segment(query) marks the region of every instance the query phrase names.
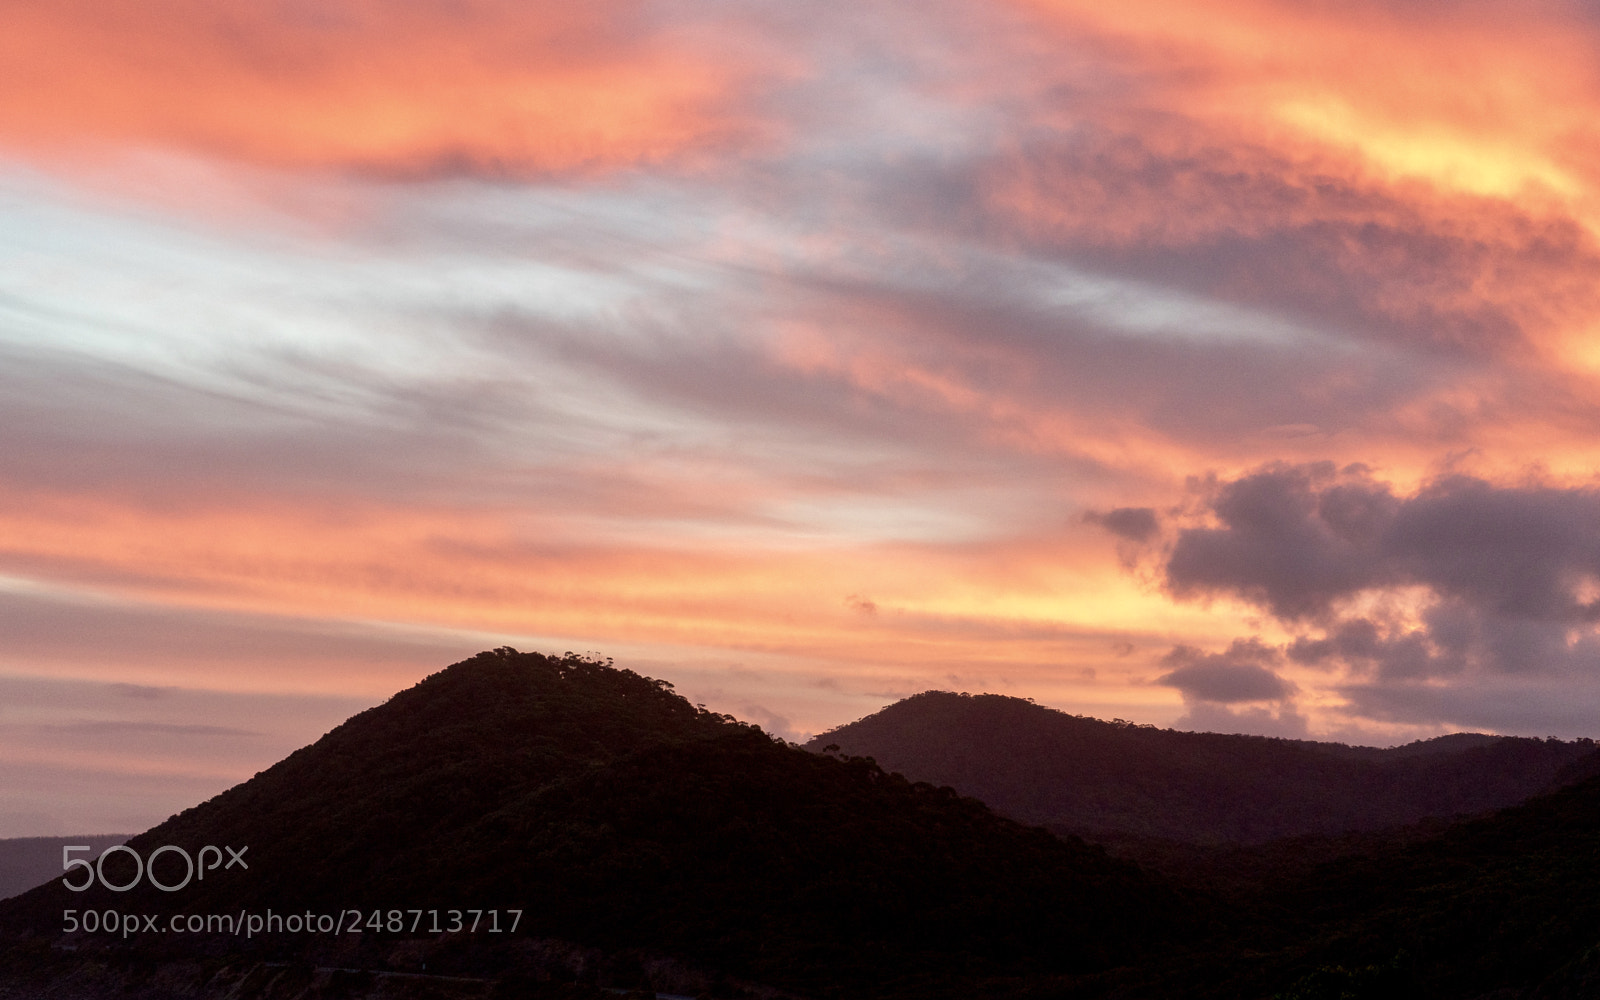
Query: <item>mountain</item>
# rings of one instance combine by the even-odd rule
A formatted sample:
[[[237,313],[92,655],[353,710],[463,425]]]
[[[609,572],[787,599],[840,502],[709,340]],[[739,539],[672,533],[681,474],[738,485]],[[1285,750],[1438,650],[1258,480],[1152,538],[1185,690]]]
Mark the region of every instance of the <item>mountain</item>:
[[[665,684],[591,660],[499,649],[452,666],[351,720],[256,777],[147,831],[104,859],[104,880],[133,889],[70,891],[57,880],[0,905],[0,968],[15,969],[21,997],[70,979],[74,996],[251,996],[241,969],[321,966],[536,983],[553,980],[751,995],[778,990],[818,997],[956,995],[973,984],[1089,974],[1137,960],[1181,937],[1203,907],[1100,849],[996,816],[977,801],[886,773],[868,761],[815,755],[775,740],[756,728],[692,706]],[[268,913],[342,922],[359,912],[363,933],[223,933],[164,933],[173,917],[226,916],[241,928]],[[133,934],[62,933],[65,910],[96,922],[139,914]],[[454,911],[478,913],[479,931],[447,932]],[[196,858],[210,844],[207,867],[186,884],[183,854]],[[147,860],[168,893],[138,875],[130,851]]]
[[[17,838],[0,839],[0,899],[8,898],[62,875],[62,847],[66,845],[82,845],[88,847],[92,858],[106,848],[127,841],[127,835],[94,835],[90,836]]]
[[[1447,778],[1468,761],[1490,761],[1488,780],[1444,794],[1444,801],[1548,774],[1556,789],[1493,813],[1375,831],[1304,835],[1263,844],[1174,844],[1157,872],[1117,860],[1080,839],[1024,826],[954,792],[889,773],[859,754],[808,753],[727,717],[695,708],[662,683],[591,660],[499,650],[450,666],[242,784],[104,855],[97,877],[132,889],[70,891],[57,879],[0,904],[0,1000],[378,1000],[382,998],[598,1000],[629,990],[715,997],[1054,1000],[1365,1000],[1424,996],[1441,1000],[1580,1000],[1600,993],[1600,775],[1570,745],[1463,735],[1389,751],[1224,737],[1193,745],[1209,765],[1271,768],[1305,759]],[[1113,738],[1195,737],[1074,719],[1086,733],[1084,759],[1115,762]],[[1255,776],[1261,810],[1286,789]],[[1213,772],[1152,769],[1168,783]],[[178,847],[208,866],[192,880]],[[1134,762],[1178,766],[1150,750]],[[344,933],[306,931],[324,917]],[[1564,748],[1563,764],[1534,754]],[[1200,792],[1165,799],[1180,808]]]
[[[810,740],[812,751],[835,745],[845,755],[870,757],[888,771],[957,790],[1016,820],[1101,841],[1131,836],[1204,844],[1256,844],[1283,837],[1374,829],[1502,808],[1596,772],[1600,765],[1594,743],[1459,734],[1387,749],[1237,735],[1180,732],[1074,716],[1012,697],[926,692]]]
[[[1454,822],[1434,821],[1409,828],[1328,838],[1312,837],[1210,851],[1250,877],[1219,880],[1210,912],[1221,915],[1201,946],[1171,950],[1152,961],[1109,971],[1091,979],[1041,984],[1036,995],[1066,1000],[1106,997],[1130,1000],[1594,1000],[1600,991],[1600,779],[1594,776],[1507,809]],[[1190,882],[1208,866],[1203,850],[1190,855]]]

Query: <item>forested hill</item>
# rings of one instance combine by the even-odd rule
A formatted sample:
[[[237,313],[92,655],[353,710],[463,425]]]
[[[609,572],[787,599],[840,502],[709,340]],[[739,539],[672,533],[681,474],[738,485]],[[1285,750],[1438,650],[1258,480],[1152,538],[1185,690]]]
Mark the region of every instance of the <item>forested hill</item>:
[[[1075,716],[1012,697],[927,692],[813,739],[807,746],[815,751],[836,744],[844,755],[872,757],[886,770],[958,790],[1015,819],[1089,837],[1124,834],[1201,843],[1256,843],[1287,836],[1363,830],[1501,808],[1592,774],[1600,763],[1594,743],[1459,734],[1385,750],[1261,737],[1181,732]]]
[[[128,841],[146,858],[163,845],[248,847],[248,868],[219,869],[171,894],[142,883],[128,892],[70,892],[56,881],[0,905],[0,923],[12,942],[0,966],[51,975],[89,955],[134,956],[141,962],[189,960],[202,939],[139,933],[125,939],[61,934],[63,908],[149,914],[405,912],[497,911],[502,931],[520,910],[517,932],[444,935],[385,927],[360,935],[288,935],[209,939],[211,952],[330,965],[493,976],[569,977],[621,988],[641,985],[649,961],[816,996],[934,995],[982,978],[1083,973],[1136,960],[1172,937],[1193,910],[1132,866],[1089,846],[1000,818],[973,800],[886,774],[868,762],[813,755],[724,716],[697,709],[663,683],[578,657],[553,658],[501,649],[450,667],[359,716],[252,779]],[[185,868],[171,851],[161,861],[161,880],[177,884]],[[105,870],[118,883],[134,877],[115,855]],[[582,961],[551,958],[550,940],[564,942]],[[665,991],[699,993],[694,984],[655,982]]]

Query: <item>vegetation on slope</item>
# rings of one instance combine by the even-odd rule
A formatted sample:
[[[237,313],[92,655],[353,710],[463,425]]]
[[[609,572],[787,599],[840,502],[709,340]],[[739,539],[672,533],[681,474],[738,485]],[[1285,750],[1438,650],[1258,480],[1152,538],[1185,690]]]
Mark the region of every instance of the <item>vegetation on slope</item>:
[[[837,745],[844,754],[872,757],[887,770],[959,790],[1016,819],[1095,839],[1127,834],[1195,843],[1255,843],[1304,834],[1335,835],[1503,808],[1586,774],[1583,761],[1596,756],[1593,742],[1509,738],[1461,734],[1388,750],[1251,736],[1180,732],[1074,716],[1015,698],[928,691],[813,739],[809,748]]]
[[[1111,748],[1147,747],[1124,768],[1145,792],[1232,765],[1258,768],[1256,795],[1275,794],[1260,773],[1347,779],[1321,762],[1399,768],[1394,788],[1487,761],[1490,781],[1441,793],[1445,803],[1545,777],[1568,786],[1491,815],[1383,831],[1303,836],[1259,846],[1169,844],[1158,875],[1109,858],[1099,848],[1000,818],[972,798],[885,772],[864,756],[805,753],[731,719],[691,706],[662,683],[578,657],[552,658],[497,649],[438,673],[245,783],[130,841],[146,857],[162,844],[248,846],[249,871],[217,871],[178,892],[38,889],[0,905],[0,996],[285,1000],[398,996],[601,997],[603,987],[639,987],[719,996],[1133,998],[1360,1000],[1406,997],[1553,1000],[1600,995],[1600,776],[1567,745],[1461,737],[1384,752],[1259,740],[1171,741],[1181,735],[1067,718],[1083,736],[1080,757],[1107,768]],[[345,937],[61,934],[63,907],[161,914],[486,909],[523,911],[517,934],[370,931]],[[963,699],[990,715],[1025,711],[1010,699]],[[1191,750],[1204,767],[1173,771],[1172,745]],[[1016,741],[1055,746],[1019,724]],[[1199,792],[1162,798],[1180,812]],[[419,972],[436,978],[381,978],[381,971]]]
[[[45,886],[0,908],[0,918],[17,931],[55,932],[63,905],[158,914],[472,908],[522,911],[518,938],[557,938],[608,951],[667,954],[733,975],[815,995],[849,995],[899,984],[1085,972],[1131,960],[1170,935],[1180,916],[1175,896],[1135,869],[1085,844],[1002,819],[974,800],[885,773],[867,760],[825,758],[775,741],[758,729],[692,706],[663,683],[570,655],[559,659],[501,649],[453,666],[350,721],[255,778],[129,841],[145,856],[160,846],[248,845],[249,871],[219,871],[172,894],[142,886],[121,894]],[[217,944],[291,957],[328,944],[303,936]],[[177,947],[133,938],[127,949]],[[176,882],[182,864],[161,877]]]

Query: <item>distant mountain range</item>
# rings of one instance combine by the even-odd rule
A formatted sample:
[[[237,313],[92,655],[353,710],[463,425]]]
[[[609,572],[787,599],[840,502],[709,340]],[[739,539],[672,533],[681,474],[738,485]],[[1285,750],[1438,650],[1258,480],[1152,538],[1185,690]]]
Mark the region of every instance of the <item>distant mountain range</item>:
[[[1013,697],[927,692],[810,740],[809,749],[837,746],[842,754],[871,757],[884,769],[971,795],[1011,818],[1098,841],[1137,835],[1200,844],[1257,844],[1283,837],[1379,829],[1436,817],[1468,815],[1513,805],[1600,771],[1595,743],[1457,734],[1388,749],[1238,735],[1183,732],[1075,716]]]
[[[12,897],[54,878],[62,877],[63,846],[69,844],[89,847],[88,857],[95,857],[106,848],[126,841],[129,837],[124,834],[63,837],[39,837],[0,839],[0,899]]]
[[[690,704],[664,684],[596,661],[494,650],[435,674],[248,781],[138,836],[73,878],[111,882],[74,893],[57,879],[0,904],[0,1000],[320,1000],[397,997],[598,999],[623,994],[822,1000],[1257,998],[1261,1000],[1575,1000],[1600,995],[1600,783],[1588,745],[1459,735],[1389,751],[1163,731],[1064,716],[1011,698],[922,695],[821,738],[841,749],[812,753]],[[1031,801],[1064,825],[1174,836],[1137,866],[1071,835],[1025,826],[952,789],[890,773],[866,758],[932,760],[989,781],[999,807],[1017,817]],[[1439,817],[1517,800],[1524,803],[1465,819]],[[211,866],[188,882],[185,856]],[[1413,826],[1359,829],[1431,814]],[[1252,845],[1279,829],[1299,836]]]

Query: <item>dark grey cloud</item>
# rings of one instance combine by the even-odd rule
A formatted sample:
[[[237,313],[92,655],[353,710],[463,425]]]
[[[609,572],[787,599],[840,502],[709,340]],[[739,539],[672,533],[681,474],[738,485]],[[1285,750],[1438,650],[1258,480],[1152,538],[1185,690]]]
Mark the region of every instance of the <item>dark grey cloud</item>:
[[[1497,488],[1480,480],[1458,476],[1437,482],[1395,510],[1383,538],[1384,553],[1406,577],[1425,583],[1441,594],[1513,619],[1558,622],[1586,622],[1600,619],[1600,599],[1585,594],[1579,584],[1600,574],[1600,491],[1585,489]]]
[[[1336,471],[1330,463],[1298,466],[1275,465],[1218,486],[1206,505],[1218,524],[1180,530],[1165,562],[1166,585],[1179,598],[1226,594],[1247,598],[1285,620],[1315,620],[1333,613],[1342,600],[1370,590],[1420,584],[1444,604],[1515,621],[1578,624],[1600,621],[1600,599],[1592,591],[1600,580],[1600,491],[1575,487],[1503,487],[1463,475],[1436,480],[1413,496],[1403,498],[1356,466]],[[1456,627],[1445,610],[1433,625],[1443,641]]]
[[[1180,599],[1229,592],[1262,605],[1281,618],[1296,619],[1325,614],[1334,600],[1397,580],[1397,569],[1380,553],[1378,533],[1392,520],[1394,500],[1385,487],[1358,478],[1351,482],[1338,481],[1332,463],[1303,466],[1275,466],[1220,486],[1208,505],[1220,526],[1181,530],[1165,564],[1167,588]]]
[[[1534,718],[1560,719],[1571,734],[1578,714],[1545,711],[1564,689],[1583,704],[1600,694],[1600,500],[1600,492],[1588,487],[1528,485],[1503,486],[1461,475],[1443,477],[1404,497],[1359,467],[1274,465],[1208,488],[1204,512],[1213,523],[1178,530],[1164,556],[1165,586],[1180,599],[1230,595],[1251,602],[1302,633],[1282,651],[1290,663],[1344,672],[1349,712],[1384,721],[1488,726],[1526,731]]]
[[[1085,520],[1103,527],[1118,537],[1135,542],[1148,542],[1159,533],[1159,521],[1154,509],[1145,507],[1121,507],[1102,512],[1092,511],[1085,514]]]
[[[1281,701],[1292,696],[1296,687],[1275,673],[1270,667],[1281,659],[1279,653],[1254,639],[1235,640],[1226,652],[1208,655],[1193,647],[1177,646],[1163,658],[1163,663],[1176,668],[1157,678],[1157,683],[1176,688],[1182,692],[1186,701],[1228,704]]]
[[[1312,666],[1335,666],[1341,663],[1369,666],[1383,659],[1394,657],[1399,646],[1406,645],[1421,663],[1432,657],[1420,634],[1412,634],[1393,642],[1387,641],[1378,625],[1368,619],[1356,617],[1342,621],[1330,627],[1320,637],[1299,636],[1287,648],[1287,656],[1296,663]],[[1401,655],[1400,660],[1412,659]]]

